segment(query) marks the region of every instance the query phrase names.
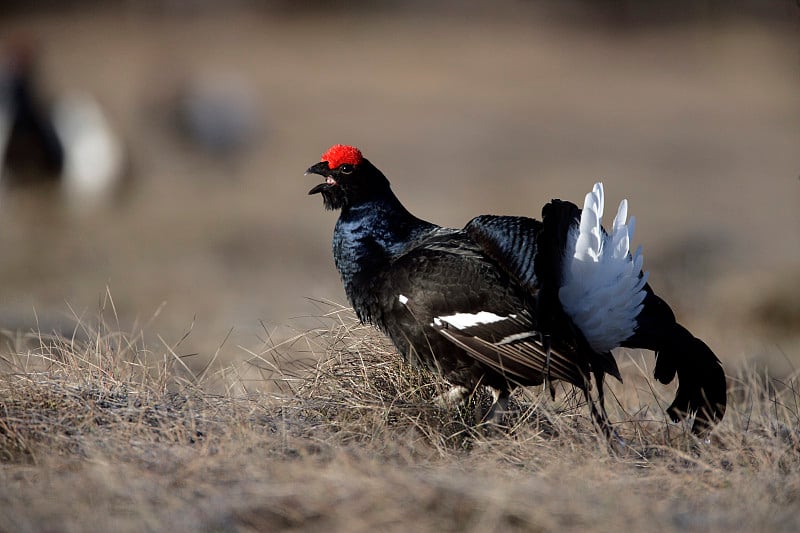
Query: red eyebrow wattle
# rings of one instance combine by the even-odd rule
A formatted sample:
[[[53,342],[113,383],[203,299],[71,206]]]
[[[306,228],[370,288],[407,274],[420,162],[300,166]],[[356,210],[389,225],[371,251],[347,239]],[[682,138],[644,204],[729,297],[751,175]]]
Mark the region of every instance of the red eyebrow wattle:
[[[351,146],[337,144],[328,149],[323,155],[321,159],[322,162],[327,162],[330,169],[337,168],[343,164],[358,165],[362,162],[363,158],[359,149]]]

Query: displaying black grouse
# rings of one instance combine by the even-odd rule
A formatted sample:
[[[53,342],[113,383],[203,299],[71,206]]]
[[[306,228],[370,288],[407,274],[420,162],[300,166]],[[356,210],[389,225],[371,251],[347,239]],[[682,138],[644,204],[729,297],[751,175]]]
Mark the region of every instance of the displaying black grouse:
[[[645,348],[657,352],[654,378],[665,384],[679,377],[678,395],[667,410],[673,421],[696,412],[693,430],[700,435],[723,417],[726,405],[726,378],[719,360],[706,344],[677,323],[671,308],[653,292],[642,269],[641,248],[630,254],[634,220],[627,221],[627,201],[621,203],[610,233],[601,228],[604,201],[602,183],[587,194],[583,210],[568,201],[554,200],[544,206],[541,221],[523,217],[481,215],[473,219],[462,229],[449,229],[415,218],[396,198],[386,177],[354,147],[335,145],[306,171],[326,178],[308,194],[322,193],[325,209],[341,211],[333,236],[333,255],[347,295],[360,321],[378,326],[409,361],[438,370],[453,387],[444,399],[451,402],[463,401],[479,384],[491,388],[495,401],[486,417],[499,422],[513,388],[563,380],[583,390],[599,425],[610,433],[603,403],[603,379],[606,373],[622,380],[611,351],[615,347]],[[599,410],[589,395],[591,375],[596,379]]]

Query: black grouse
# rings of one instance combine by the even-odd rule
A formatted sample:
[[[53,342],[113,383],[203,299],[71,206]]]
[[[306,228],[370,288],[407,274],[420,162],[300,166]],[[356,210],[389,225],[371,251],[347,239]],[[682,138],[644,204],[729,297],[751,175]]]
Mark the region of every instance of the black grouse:
[[[630,254],[634,220],[627,221],[627,202],[622,200],[610,234],[601,227],[604,202],[602,184],[598,183],[586,197],[583,211],[568,201],[552,200],[543,207],[541,221],[525,217],[480,215],[461,229],[444,228],[414,217],[393,194],[388,179],[354,147],[334,145],[307,172],[326,178],[308,194],[321,193],[326,210],[341,210],[333,235],[333,255],[349,300],[361,322],[377,325],[409,361],[436,369],[453,388],[442,400],[461,402],[480,384],[491,389],[495,400],[486,418],[500,422],[513,387],[538,385],[560,379],[583,390],[596,421],[606,433],[611,433],[603,404],[603,380],[605,373],[622,380],[610,350],[619,346],[656,351],[655,379],[666,384],[679,377],[677,395],[667,412],[674,421],[696,412],[692,431],[702,435],[723,417],[726,406],[726,378],[719,360],[707,345],[678,323],[670,307],[652,291],[642,270],[641,248]],[[591,375],[596,380],[599,409],[590,397]]]
[[[7,57],[0,57],[0,179],[4,186],[28,186],[41,183],[55,183],[61,190],[63,198],[71,209],[81,211],[99,207],[110,201],[122,188],[126,162],[123,144],[113,131],[100,105],[89,95],[61,95],[50,104],[43,99],[37,68],[39,58],[35,47],[24,41],[12,44]]]

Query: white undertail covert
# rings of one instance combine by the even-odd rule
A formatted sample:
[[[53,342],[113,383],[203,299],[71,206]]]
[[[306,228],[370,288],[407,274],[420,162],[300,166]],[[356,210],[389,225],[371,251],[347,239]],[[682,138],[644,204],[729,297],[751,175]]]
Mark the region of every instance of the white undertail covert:
[[[559,298],[565,311],[580,329],[592,348],[599,353],[605,353],[618,346],[633,334],[637,325],[636,318],[641,311],[646,293],[643,289],[649,273],[642,273],[643,256],[640,245],[634,254],[630,254],[630,244],[633,237],[635,220],[633,216],[627,223],[627,200],[621,201],[610,233],[605,232],[601,225],[604,207],[603,183],[596,183],[592,191],[586,195],[579,225],[574,225],[570,231],[565,249],[562,286],[559,291]]]

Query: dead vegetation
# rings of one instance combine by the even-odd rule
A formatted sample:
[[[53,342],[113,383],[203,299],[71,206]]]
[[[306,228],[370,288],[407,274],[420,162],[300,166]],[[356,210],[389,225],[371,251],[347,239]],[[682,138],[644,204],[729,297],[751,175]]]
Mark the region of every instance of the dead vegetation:
[[[160,11],[93,8],[0,17],[0,36],[31,33],[42,47],[48,92],[84,90],[99,98],[132,150],[135,185],[124,206],[81,220],[64,217],[40,191],[4,191],[0,223],[2,327],[29,331],[34,307],[44,333],[14,337],[0,348],[0,531],[87,531],[453,530],[798,531],[800,491],[796,375],[774,379],[760,367],[735,365],[737,358],[773,364],[798,358],[798,315],[796,235],[797,120],[797,27],[739,19],[619,32],[520,16],[520,2],[491,3],[492,18],[432,16],[418,5],[359,19],[355,32],[322,16],[239,14],[166,18]],[[253,317],[280,323],[307,309],[298,294],[342,298],[338,275],[330,262],[331,215],[306,199],[308,158],[335,141],[366,143],[420,216],[458,227],[479,212],[534,215],[544,198],[579,198],[598,176],[613,180],[615,194],[628,196],[646,220],[637,231],[656,279],[687,320],[720,346],[732,384],[729,412],[709,444],[697,442],[663,417],[673,391],[648,381],[652,354],[621,355],[625,386],[611,385],[610,416],[630,447],[612,452],[598,439],[578,398],[561,389],[555,403],[537,388],[514,397],[517,412],[507,434],[485,434],[469,410],[441,410],[429,403],[444,385],[402,364],[378,335],[335,308],[318,330],[249,355],[229,348],[209,367],[184,353],[207,352],[235,325],[227,347],[250,343]],[[185,79],[222,72],[243,73],[264,106],[269,138],[233,165],[188,150],[174,134],[168,104]],[[80,319],[75,335],[47,336],[67,300],[77,309],[91,309],[111,279],[123,322]],[[170,338],[195,314],[199,320],[186,343],[162,343],[155,330]],[[169,301],[158,326],[126,326]]]
[[[440,408],[432,400],[445,389],[433,376],[404,364],[378,333],[357,324],[347,309],[334,308],[321,319],[326,326],[254,353],[245,366],[193,374],[177,354],[178,346],[147,347],[144,332],[124,334],[100,321],[93,327],[81,322],[74,339],[39,334],[28,343],[33,347],[3,356],[0,383],[0,522],[10,530],[235,530],[320,529],[345,530],[549,530],[554,528],[697,530],[796,530],[799,519],[794,511],[800,498],[800,406],[794,377],[777,381],[746,367],[733,373],[729,413],[708,443],[695,440],[682,425],[667,424],[658,416],[664,404],[633,364],[625,365],[626,386],[616,386],[611,415],[627,444],[609,449],[591,425],[587,409],[570,390],[560,390],[555,401],[536,389],[516,393],[508,431],[489,431],[475,418],[489,399],[479,392],[465,408]],[[229,382],[229,394],[216,395],[207,392],[216,380]],[[258,380],[242,378],[254,368],[261,374]]]

